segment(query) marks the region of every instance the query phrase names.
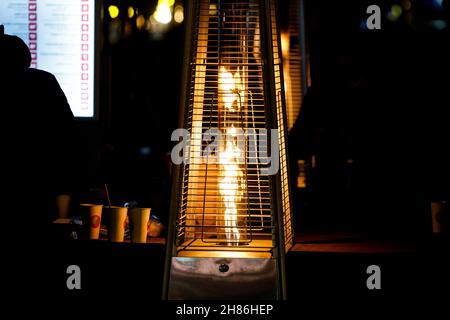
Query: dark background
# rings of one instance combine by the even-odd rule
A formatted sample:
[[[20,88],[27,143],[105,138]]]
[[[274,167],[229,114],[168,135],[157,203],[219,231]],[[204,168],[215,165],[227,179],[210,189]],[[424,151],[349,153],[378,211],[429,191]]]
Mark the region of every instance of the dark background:
[[[407,1],[349,1],[344,3],[305,1],[306,32],[311,64],[311,85],[304,100],[299,120],[291,133],[291,148],[300,147],[293,158],[306,158],[315,155],[317,164],[312,173],[309,190],[302,191],[295,197],[298,201],[298,229],[312,230],[361,232],[375,237],[408,238],[421,238],[430,233],[429,201],[449,198],[449,159],[444,150],[450,131],[446,120],[446,106],[450,101],[445,89],[449,83],[449,52],[446,43],[448,28],[441,30],[436,29],[437,20],[448,21],[448,2],[443,1],[441,8],[436,1],[412,1],[408,11]],[[365,25],[365,9],[371,4],[378,4],[382,13],[381,30],[366,30]],[[394,5],[402,9],[402,14],[395,20],[391,13]],[[351,165],[343,162],[352,159]]]

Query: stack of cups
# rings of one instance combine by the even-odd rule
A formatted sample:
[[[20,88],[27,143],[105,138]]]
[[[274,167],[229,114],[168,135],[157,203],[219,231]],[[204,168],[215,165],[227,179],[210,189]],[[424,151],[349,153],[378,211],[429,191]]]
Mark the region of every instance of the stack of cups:
[[[102,215],[102,210],[104,210],[108,221],[108,237],[111,242],[123,242],[125,233],[127,218],[129,215],[129,222],[131,234],[131,241],[134,243],[146,243],[151,209],[149,208],[132,208],[117,206],[111,206],[103,207],[103,205],[91,204],[81,204],[80,209],[83,221],[84,238],[93,239],[99,239],[100,226]]]

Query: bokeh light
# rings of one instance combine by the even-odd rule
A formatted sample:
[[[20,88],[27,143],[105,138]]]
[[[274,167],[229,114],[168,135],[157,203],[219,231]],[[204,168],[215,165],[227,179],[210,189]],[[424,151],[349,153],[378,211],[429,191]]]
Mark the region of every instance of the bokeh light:
[[[145,23],[145,19],[143,15],[139,15],[136,20],[136,26],[138,29],[142,29]]]
[[[118,17],[120,12],[118,7],[114,5],[110,5],[108,8],[108,11],[111,18],[114,19]]]
[[[393,5],[391,8],[390,12],[388,13],[387,18],[391,21],[397,21],[400,17],[403,11],[401,6],[399,5]]]
[[[174,21],[177,23],[182,23],[184,19],[184,11],[183,6],[179,5],[176,5],[174,11]]]
[[[171,6],[173,6],[174,2],[174,0],[159,0],[157,6],[156,10],[154,14],[154,17],[156,21],[162,24],[167,24],[171,22],[172,18]]]
[[[129,8],[128,6],[128,16],[129,18],[133,18],[133,17],[135,13],[135,12],[134,8],[130,6]]]

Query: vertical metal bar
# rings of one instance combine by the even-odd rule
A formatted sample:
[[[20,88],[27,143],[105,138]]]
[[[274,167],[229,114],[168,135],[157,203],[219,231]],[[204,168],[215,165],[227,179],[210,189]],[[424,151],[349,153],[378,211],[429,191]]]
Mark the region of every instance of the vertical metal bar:
[[[275,96],[272,92],[275,87],[273,75],[273,50],[271,37],[271,33],[269,28],[271,19],[270,14],[270,5],[267,0],[260,0],[260,14],[259,21],[260,25],[261,55],[264,60],[263,72],[264,84],[264,100],[266,119],[266,125],[269,133],[271,128],[276,128],[276,113],[272,112],[277,109],[275,107]],[[279,200],[277,184],[277,176],[269,176],[270,183],[271,213],[272,221],[276,232],[272,232],[272,240],[274,244],[274,252],[273,254],[277,262],[277,276],[278,280],[277,297],[278,299],[283,298],[283,291],[280,287],[282,279],[280,275],[279,253],[280,237],[278,230],[279,226],[278,212],[282,209]],[[267,143],[267,154],[271,154],[271,143]],[[267,140],[270,141],[270,136]]]
[[[204,236],[205,216],[206,201],[207,187],[208,170],[209,158],[209,149],[206,156],[205,173],[205,175],[203,193],[203,205],[202,214],[201,235],[201,240],[204,241]],[[212,115],[215,95],[214,94],[211,98],[210,110],[209,119],[209,124],[208,129],[212,129]]]
[[[254,144],[255,156],[257,158],[259,157],[258,153],[260,152],[257,147],[257,138],[259,141],[259,136],[256,132],[257,129],[255,123],[255,114],[253,102],[253,97],[252,93],[249,89],[248,91],[251,109],[252,119],[252,127],[254,136],[253,140]],[[256,160],[256,172],[258,189],[259,203],[260,212],[261,220],[261,230],[265,229],[264,228],[264,220],[262,206],[261,184],[260,169],[259,163],[258,159],[254,159]]]
[[[285,226],[283,222],[283,214],[288,214],[281,211],[282,215],[279,215],[279,222],[283,226],[279,229],[282,240],[279,247],[280,255],[281,278],[282,284],[282,299],[287,299],[286,284],[285,264],[286,244],[283,235],[288,230],[284,230]],[[279,51],[280,83],[281,89],[279,93],[280,95],[280,101],[282,110],[281,114],[283,118],[283,127],[278,129],[283,130],[286,136],[288,131],[287,120],[287,115],[285,101],[285,95],[283,69],[281,51],[281,40],[279,36],[277,38],[278,44],[277,44]],[[288,232],[293,233],[293,229],[292,220],[293,222],[292,211],[291,190],[289,178],[286,180],[289,206],[290,224],[291,230]],[[287,141],[285,136],[284,147],[285,148],[286,174],[289,175],[289,165],[288,148]],[[267,0],[270,1],[276,14],[277,10],[277,5],[276,1],[272,0]],[[277,20],[276,26],[277,30],[276,29],[277,34],[280,34],[279,29],[279,24]],[[278,175],[279,180],[280,178],[280,171]],[[279,187],[281,188],[281,183],[279,183]],[[291,247],[293,244],[291,242]],[[280,168],[281,170],[281,163]]]
[[[195,35],[195,39],[191,42],[191,46],[196,46],[195,57],[190,56],[191,60],[195,65],[193,84],[194,88],[193,95],[191,136],[190,145],[190,157],[188,183],[188,195],[187,197],[188,205],[190,201],[197,202],[199,198],[198,189],[200,182],[200,177],[195,174],[201,172],[202,168],[202,161],[201,157],[202,147],[202,129],[205,100],[205,85],[207,69],[206,63],[208,56],[209,19],[209,0],[200,0],[198,3],[198,16],[195,26],[196,30]],[[198,211],[187,205],[187,212],[186,221],[193,221],[192,226],[186,228],[186,238],[196,238],[196,223],[198,215]]]
[[[275,90],[275,76],[274,65],[272,29],[272,23],[271,10],[275,10],[271,5],[271,0],[262,0],[261,7],[264,15],[261,22],[263,33],[261,39],[263,43],[261,48],[266,50],[266,55],[265,68],[266,72],[265,79],[269,82],[265,87],[267,91],[265,95],[266,107],[267,113],[271,116],[268,120],[270,124],[270,128],[278,128],[277,113],[277,98]],[[277,259],[277,265],[279,282],[278,298],[285,300],[287,296],[285,284],[286,283],[285,268],[284,235],[282,196],[280,171],[271,177],[272,193],[272,215],[274,219],[276,231],[275,236],[274,254]],[[278,48],[281,48],[279,37],[277,37],[278,41]],[[282,78],[282,66],[280,63],[280,75]],[[285,128],[279,128],[286,131],[286,121],[284,121]],[[282,79],[281,79],[281,88],[283,92]],[[272,145],[268,142],[268,146]],[[272,149],[269,153],[272,154]],[[285,109],[283,113],[285,115]]]
[[[280,91],[274,93],[280,95],[280,101],[282,110],[281,115],[283,119],[283,126],[278,130],[282,130],[285,134],[284,139],[285,156],[286,166],[286,171],[287,177],[289,174],[289,163],[287,139],[286,135],[288,131],[288,126],[286,106],[285,101],[286,101],[284,83],[283,78],[284,80],[281,50],[281,40],[279,35],[277,38],[279,55]],[[293,226],[292,224],[293,220],[292,203],[290,195],[292,194],[291,189],[289,177],[286,182],[287,186],[288,199],[289,203],[289,212],[291,224],[291,230],[288,231],[293,233]],[[271,9],[275,10],[275,15],[277,11],[277,3],[273,0],[268,0],[272,2],[273,8]],[[277,34],[280,35],[278,21],[276,21]],[[286,243],[283,243],[283,250],[285,249]],[[280,171],[281,169],[281,162],[280,164]],[[285,226],[283,222],[283,229]],[[280,188],[282,186],[280,183]],[[291,247],[293,244],[291,242]],[[281,152],[280,157],[281,159]]]
[[[176,225],[180,202],[180,181],[182,176],[181,172],[183,168],[183,165],[173,165],[174,169],[172,173],[171,203],[170,208],[168,230],[166,241],[165,268],[163,279],[163,286],[162,299],[168,299],[168,292],[170,277],[171,262],[172,257],[176,255],[176,239],[175,235],[177,234]],[[181,91],[182,93],[180,101],[180,110],[183,110],[179,114],[179,127],[184,129],[187,111],[189,86],[189,81],[191,74],[192,38],[192,31],[189,27],[193,26],[194,16],[194,5],[189,1],[186,7],[187,17],[185,25],[184,62],[182,77]]]

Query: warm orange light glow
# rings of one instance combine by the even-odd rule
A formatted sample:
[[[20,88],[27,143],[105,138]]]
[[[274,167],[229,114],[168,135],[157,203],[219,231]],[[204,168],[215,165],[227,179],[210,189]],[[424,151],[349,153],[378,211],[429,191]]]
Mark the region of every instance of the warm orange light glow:
[[[286,100],[286,107],[288,115],[287,119],[288,121],[288,128],[291,129],[297,116],[296,113],[298,112],[294,107],[294,103],[292,94],[293,94],[291,77],[290,62],[290,36],[288,32],[283,32],[282,30],[280,39],[281,41],[281,45],[283,61],[284,88]]]
[[[283,58],[287,56],[288,56],[290,48],[290,43],[289,34],[286,32],[281,32],[281,40],[282,54]]]
[[[219,251],[216,246],[203,242],[200,240],[196,240],[190,243],[190,247],[183,243],[186,249],[179,252],[179,256],[186,257],[203,257],[226,258],[272,258],[271,250],[267,250],[272,246],[272,242],[269,238],[269,240],[253,240],[252,243],[244,247],[245,248],[234,246],[222,247]]]
[[[290,90],[290,73],[288,67],[289,63],[289,59],[290,43],[289,34],[285,32],[281,32],[281,44],[283,61],[284,83],[285,92],[286,96]]]
[[[271,252],[255,252],[233,251],[216,251],[214,247],[209,248],[210,251],[205,250],[191,251],[183,251],[179,253],[179,257],[189,257],[206,258],[210,257],[219,258],[263,258],[267,259],[272,257]]]
[[[224,140],[219,150],[219,163],[221,168],[219,182],[219,190],[223,200],[225,208],[224,214],[226,239],[230,244],[234,244],[238,243],[241,237],[238,227],[238,203],[242,197],[245,184],[243,172],[239,164],[244,152],[240,147],[239,142],[243,137],[239,137],[240,133],[233,123],[227,123],[226,118],[223,122],[223,130]],[[219,72],[219,96],[224,108],[224,113],[236,113],[240,111],[243,98],[242,95],[243,87],[240,75],[238,70],[234,75],[226,70],[222,65]]]
[[[138,29],[142,29],[145,23],[145,19],[143,15],[139,15],[136,20],[136,25]]]
[[[184,19],[184,11],[183,6],[179,5],[176,5],[174,11],[174,19],[176,23],[182,23]]]
[[[238,96],[242,86],[239,72],[236,72],[233,77],[233,74],[227,71],[225,67],[221,67],[219,74],[219,92],[222,98],[225,107],[227,111],[231,111],[235,112],[238,111],[235,107],[239,107],[242,101],[238,101],[240,97]]]
[[[217,5],[215,4],[210,4],[209,7],[209,14],[212,16],[216,16],[217,14]]]

